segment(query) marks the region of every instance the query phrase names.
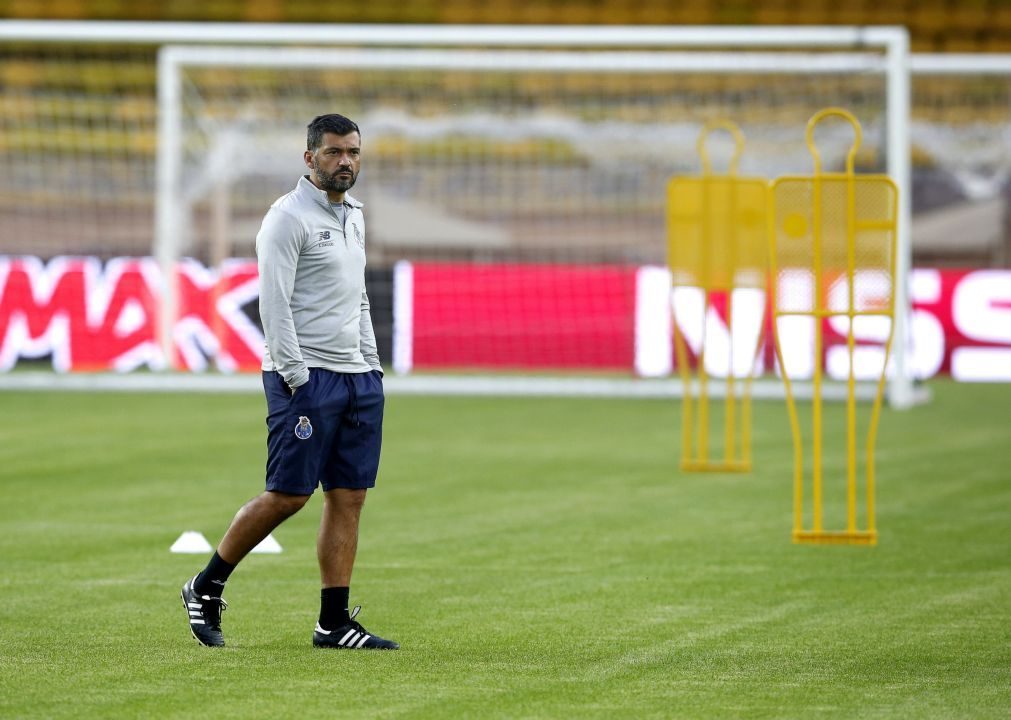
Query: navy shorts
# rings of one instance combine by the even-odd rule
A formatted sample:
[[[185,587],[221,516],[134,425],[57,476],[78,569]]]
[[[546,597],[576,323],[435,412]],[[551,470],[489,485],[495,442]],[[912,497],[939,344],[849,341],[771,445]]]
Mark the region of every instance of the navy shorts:
[[[338,373],[318,368],[310,368],[310,379],[292,394],[282,376],[278,372],[266,371],[262,374],[267,403],[268,453],[266,472],[266,490],[298,495],[311,495],[319,484],[325,491],[336,488],[363,489],[375,486],[381,450],[384,397],[381,372],[375,370],[364,373]]]

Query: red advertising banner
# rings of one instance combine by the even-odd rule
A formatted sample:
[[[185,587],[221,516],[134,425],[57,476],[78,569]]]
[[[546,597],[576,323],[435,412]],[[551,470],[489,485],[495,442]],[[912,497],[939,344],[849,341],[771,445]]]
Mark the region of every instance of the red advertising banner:
[[[527,265],[414,264],[413,269],[413,367],[426,369],[453,368],[583,369],[588,368],[629,370],[634,364],[633,326],[635,315],[635,268],[616,267]]]
[[[151,258],[116,258],[103,265],[97,258],[56,258],[45,264],[34,257],[0,257],[0,371],[12,368],[19,359],[51,356],[55,371],[131,370],[139,368],[163,369],[166,365],[158,339],[158,299],[161,295],[162,280],[158,264]],[[240,309],[242,305],[257,297],[257,270],[255,261],[229,261],[216,273],[194,261],[186,260],[178,265],[179,313],[174,329],[177,367],[198,371],[206,369],[211,358],[221,371],[259,370],[264,340],[259,330]]]
[[[586,266],[422,263],[395,274],[394,355],[410,359],[398,369],[587,370],[671,374],[669,281],[661,269],[630,266]],[[58,372],[166,368],[157,330],[163,278],[153,258],[117,258],[104,263],[93,257],[63,257],[44,262],[36,257],[0,257],[0,370],[9,370],[22,359],[47,357]],[[1011,270],[952,270],[916,269],[910,277],[911,313],[909,359],[916,378],[948,373],[959,380],[1011,382]],[[254,371],[258,370],[264,341],[258,326],[243,310],[257,299],[257,270],[253,260],[231,260],[215,271],[190,259],[178,264],[179,315],[173,327],[174,366],[192,370]],[[855,327],[862,361],[871,372],[882,356],[882,326],[871,323]],[[830,375],[837,374],[846,331],[845,318],[826,320],[824,363]],[[721,323],[725,334],[725,306],[716,305],[706,327],[706,342],[721,342]],[[756,328],[769,316],[760,297],[748,312]],[[772,371],[772,355],[767,350],[760,355],[764,371]],[[683,327],[688,343],[701,336],[699,328]],[[662,362],[642,363],[648,352]]]
[[[426,263],[412,265],[413,322],[406,336],[413,345],[412,367],[434,370],[461,367],[505,370],[510,368],[565,369],[585,368],[625,372],[652,367],[646,374],[669,375],[673,368],[670,279],[662,268],[444,264]],[[1011,382],[1011,270],[958,270],[915,269],[910,276],[911,315],[908,357],[914,376],[923,379],[946,373],[960,380]],[[857,348],[854,364],[858,377],[873,378],[880,374],[888,321],[868,318],[853,325]],[[849,321],[836,316],[824,321],[822,363],[830,377],[845,378],[849,368],[845,345]],[[705,333],[707,347],[727,345],[726,303],[718,301],[711,307]],[[733,305],[755,332],[771,317],[762,297]],[[702,342],[701,319],[696,328],[682,321],[690,312],[677,316],[690,349]],[[736,373],[750,368],[753,339],[738,344],[747,351],[733,360]],[[759,372],[773,372],[774,356],[769,339],[759,353]],[[802,320],[785,344],[799,349],[796,355],[808,352],[804,343]],[[868,283],[860,302],[875,306],[874,283]],[[665,357],[662,363],[642,362],[650,347]],[[692,306],[693,298],[675,296],[672,301]],[[845,287],[845,283],[835,283],[830,294]],[[715,375],[727,374],[717,366],[711,369]],[[720,352],[712,352],[706,358],[720,358]],[[845,298],[828,297],[830,304]]]

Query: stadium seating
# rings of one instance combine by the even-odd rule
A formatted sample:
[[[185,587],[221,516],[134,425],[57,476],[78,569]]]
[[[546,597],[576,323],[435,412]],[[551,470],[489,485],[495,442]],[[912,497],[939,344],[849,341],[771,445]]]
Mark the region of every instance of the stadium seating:
[[[844,3],[827,0],[698,0],[676,4],[662,0],[555,0],[550,2],[476,3],[465,0],[416,0],[410,3],[382,0],[364,4],[341,0],[321,4],[308,0],[179,0],[169,3],[136,3],[125,0],[50,0],[46,2],[26,2],[22,0],[0,0],[0,17],[25,18],[123,20],[293,22],[573,24],[798,24],[905,25],[910,29],[915,51],[969,51],[999,52],[1011,50],[1011,6],[1003,0],[850,0]]]

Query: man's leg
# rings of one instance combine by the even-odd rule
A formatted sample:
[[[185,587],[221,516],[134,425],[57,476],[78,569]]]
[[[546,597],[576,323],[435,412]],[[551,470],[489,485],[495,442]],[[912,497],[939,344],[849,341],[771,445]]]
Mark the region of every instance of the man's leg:
[[[322,587],[349,587],[357,549],[359,522],[367,491],[363,489],[352,489],[336,488],[325,492],[323,496],[323,511],[317,541],[317,552],[320,569]]]
[[[353,620],[354,614],[348,611],[351,576],[356,554],[360,514],[365,500],[366,490],[337,488],[324,492],[324,507],[317,542],[317,549],[322,585],[320,618],[314,633],[313,644],[318,647],[333,647],[353,649],[398,649],[400,644],[371,634]]]
[[[323,509],[317,540],[317,552],[322,586],[321,595],[320,627],[330,630],[340,627],[350,622],[349,605],[350,582],[357,549],[359,521],[366,494],[366,489],[352,489],[336,488],[324,492]]]
[[[266,491],[250,500],[238,511],[207,568],[196,578],[196,590],[220,597],[220,591],[231,570],[261,541],[281,523],[303,507],[316,487],[321,448],[326,442],[327,431],[325,419],[319,416],[314,398],[315,384],[311,380],[300,388],[296,400],[281,375],[276,372],[264,372],[262,377],[268,413]],[[296,425],[310,418],[319,427],[304,438],[294,432]]]
[[[202,572],[197,575],[193,582],[193,588],[198,594],[220,597],[225,583],[234,567],[263,539],[285,520],[304,506],[310,496],[289,494],[273,491],[266,491],[245,504],[236,514],[211,560]]]
[[[317,551],[322,585],[320,617],[313,635],[313,644],[317,647],[360,649],[398,649],[398,643],[371,634],[354,619],[358,609],[349,613],[350,583],[357,550],[359,521],[367,490],[375,484],[379,462],[384,399],[380,372],[359,374],[334,374],[326,376],[336,394],[346,398],[347,408],[323,471],[324,504],[317,542]]]
[[[204,570],[185,584],[181,592],[183,602],[189,616],[191,633],[201,644],[209,646],[220,646],[224,644],[220,623],[221,612],[226,606],[221,597],[225,583],[234,567],[261,541],[286,519],[301,509],[311,496],[267,491],[247,502],[237,513],[218,548]]]
[[[286,519],[300,510],[309,499],[311,495],[295,495],[272,491],[265,491],[242,506],[233,519],[217,550],[219,556],[234,567],[260,542]]]

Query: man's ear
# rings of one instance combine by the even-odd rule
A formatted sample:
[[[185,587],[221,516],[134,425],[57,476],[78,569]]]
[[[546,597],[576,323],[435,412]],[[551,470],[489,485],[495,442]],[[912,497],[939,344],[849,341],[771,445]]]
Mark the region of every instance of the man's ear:
[[[313,163],[314,153],[307,149],[304,153],[304,161],[307,168],[313,169]]]

